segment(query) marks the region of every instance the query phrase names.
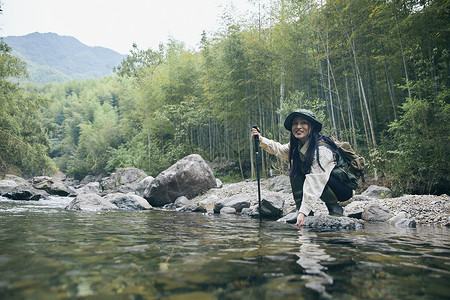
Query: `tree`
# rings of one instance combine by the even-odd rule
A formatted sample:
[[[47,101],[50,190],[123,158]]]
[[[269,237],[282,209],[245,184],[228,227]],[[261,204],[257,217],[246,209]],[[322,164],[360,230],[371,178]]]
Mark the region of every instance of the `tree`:
[[[450,111],[450,105],[448,101],[450,94],[450,89],[445,89],[438,98],[432,101],[416,98],[409,99],[401,107],[403,112],[400,118],[390,125],[389,138],[392,142],[391,147],[387,146],[384,161],[389,162],[384,165],[384,171],[388,173],[393,187],[397,190],[408,193],[429,194],[440,194],[449,192],[448,182],[450,182],[450,169],[449,165],[450,157],[450,138],[448,134],[450,127],[449,115]]]
[[[182,43],[172,40],[155,51],[138,49],[134,44],[130,54],[116,70],[118,76],[98,81],[70,82],[59,86],[52,85],[42,88],[42,95],[59,98],[43,114],[55,122],[47,121],[54,158],[63,168],[76,167],[76,158],[82,164],[80,153],[89,154],[96,172],[108,171],[115,167],[132,165],[155,175],[183,156],[194,152],[199,153],[207,160],[226,159],[234,166],[233,171],[241,178],[252,177],[253,147],[249,132],[252,125],[258,124],[266,137],[283,142],[285,131],[281,126],[288,109],[311,108],[323,119],[324,132],[351,141],[353,146],[368,159],[368,173],[375,174],[376,169],[382,170],[384,176],[397,178],[398,173],[384,164],[388,159],[406,159],[402,156],[383,156],[383,150],[391,154],[401,150],[385,138],[394,135],[398,144],[406,143],[401,137],[411,135],[405,128],[409,112],[417,106],[437,114],[440,101],[448,104],[447,90],[450,83],[448,44],[449,32],[448,1],[440,0],[387,1],[383,0],[331,0],[327,1],[301,0],[261,1],[252,1],[257,10],[244,18],[229,10],[225,11],[222,28],[208,36],[203,33],[200,52],[185,49]],[[104,129],[98,122],[111,106],[114,113],[111,117],[116,123],[118,140],[112,141],[99,139],[106,143],[95,150],[85,146],[91,143],[95,144],[96,132]],[[284,164],[263,153],[262,175],[286,171]],[[427,137],[418,135],[413,137],[421,145],[425,145]],[[432,183],[431,173],[421,172],[421,176]],[[438,168],[436,178],[442,178],[444,170]],[[95,171],[84,166],[81,173]],[[439,189],[433,182],[431,192]],[[442,155],[440,150],[430,155]],[[109,157],[103,157],[103,149]]]
[[[10,54],[11,48],[0,38],[0,140],[0,174],[11,173],[27,176],[46,174],[52,173],[55,169],[53,164],[48,157],[49,145],[41,120],[40,109],[47,103],[43,98],[36,95],[30,94],[21,89],[18,83],[13,83],[12,80],[26,76],[25,65],[17,58]]]

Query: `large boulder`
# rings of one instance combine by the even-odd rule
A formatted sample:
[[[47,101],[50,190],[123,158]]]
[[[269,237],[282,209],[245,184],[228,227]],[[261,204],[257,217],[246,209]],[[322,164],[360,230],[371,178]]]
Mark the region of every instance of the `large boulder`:
[[[153,206],[158,207],[173,203],[179,196],[184,196],[191,200],[200,193],[208,190],[216,186],[216,180],[211,169],[206,163],[201,156],[197,154],[193,154],[184,158],[161,173],[156,177],[144,191],[144,198]]]
[[[48,194],[44,191],[40,191],[35,188],[28,182],[24,179],[20,177],[12,175],[6,174],[0,182],[0,196],[14,200],[37,200],[48,197]]]
[[[120,192],[125,193],[131,192],[135,192],[139,185],[142,180],[148,176],[144,171],[137,168],[131,167],[118,169],[100,182],[100,185],[104,193]]]
[[[40,190],[44,190],[45,191],[51,195],[66,196],[73,195],[75,194],[75,190],[71,187],[65,184],[60,180],[57,178],[53,178],[46,176],[39,176],[33,178],[32,183],[35,188]]]

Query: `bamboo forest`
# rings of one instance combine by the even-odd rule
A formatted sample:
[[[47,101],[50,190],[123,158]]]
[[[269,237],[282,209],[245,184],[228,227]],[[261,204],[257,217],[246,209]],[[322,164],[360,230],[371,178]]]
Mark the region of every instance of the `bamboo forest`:
[[[203,33],[197,50],[187,49],[183,43],[171,38],[156,49],[143,49],[137,44],[132,45],[128,55],[114,70],[114,74],[100,79],[37,84],[26,81],[26,67],[22,61],[11,55],[11,49],[3,40],[0,45],[0,174],[17,174],[25,177],[60,172],[79,180],[88,175],[108,174],[119,168],[135,166],[154,177],[187,154],[198,153],[207,161],[222,163],[215,175],[226,183],[255,178],[255,159],[251,129],[256,124],[264,136],[282,143],[289,142],[289,132],[283,128],[283,121],[290,112],[300,108],[312,109],[323,124],[322,133],[349,142],[366,160],[366,175],[392,188],[396,193],[441,194],[450,192],[450,2],[446,0],[285,0],[253,1],[255,13],[244,15],[236,14],[231,7],[223,11],[218,30]],[[262,153],[261,176],[267,177],[286,173],[288,167],[286,163],[267,153]]]

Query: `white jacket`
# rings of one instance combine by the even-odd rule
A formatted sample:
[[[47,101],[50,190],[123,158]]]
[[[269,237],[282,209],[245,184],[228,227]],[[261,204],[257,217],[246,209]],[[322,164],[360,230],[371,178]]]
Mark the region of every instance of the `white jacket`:
[[[307,216],[312,209],[312,203],[319,200],[328,181],[332,170],[333,170],[336,165],[333,153],[330,149],[324,146],[319,146],[319,155],[320,163],[324,170],[321,169],[315,155],[311,168],[311,172],[307,174],[303,185],[303,197],[300,212]],[[283,144],[263,137],[260,146],[269,153],[277,156],[288,161],[289,157],[289,152],[290,144]],[[299,150],[301,160],[303,161],[309,144],[307,141]]]

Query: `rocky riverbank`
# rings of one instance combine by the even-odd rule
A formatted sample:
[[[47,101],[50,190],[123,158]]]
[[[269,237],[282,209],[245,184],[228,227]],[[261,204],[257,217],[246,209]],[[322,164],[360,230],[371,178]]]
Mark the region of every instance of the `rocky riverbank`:
[[[392,217],[399,216],[410,220],[414,220],[417,224],[427,225],[450,226],[450,197],[447,195],[435,196],[437,195],[406,195],[395,198],[391,197],[392,193],[389,189],[382,187],[370,186],[367,190],[345,202],[341,203],[344,209],[344,215],[361,217],[364,210],[370,206],[377,206],[387,209],[388,220]],[[206,193],[190,200],[194,202],[201,202],[211,198],[224,199],[239,195],[250,198],[253,206],[257,205],[258,198],[256,181],[242,181],[242,182],[224,185],[220,188],[211,189]],[[292,198],[289,182],[287,176],[279,176],[274,178],[261,180],[261,192],[262,198],[278,197],[283,199],[289,208],[287,209],[288,213],[295,210],[295,204]],[[327,209],[323,201],[318,201],[312,204],[315,215],[328,215]],[[214,205],[210,204],[210,209]]]
[[[199,155],[189,155],[155,177],[148,176],[144,171],[134,168],[120,169],[106,177],[87,177],[80,182],[71,180],[63,176],[49,177],[35,177],[29,181],[9,174],[0,180],[0,196],[17,200],[35,200],[44,199],[50,195],[56,195],[74,198],[67,209],[82,211],[125,210],[170,209],[185,212],[192,212],[224,214],[234,214],[259,218],[257,182],[248,180],[236,183],[223,185],[219,180],[215,178],[211,169]],[[305,226],[332,228],[360,228],[367,222],[386,222],[398,227],[414,227],[418,224],[427,225],[450,226],[450,197],[446,195],[437,196],[431,195],[406,195],[393,199],[391,190],[373,184],[360,194],[341,204],[344,209],[344,217],[336,217],[328,216],[328,211],[324,203],[319,200],[312,204],[315,216],[305,218]],[[282,222],[296,213],[288,176],[282,175],[273,178],[261,180],[261,214],[264,219]]]

